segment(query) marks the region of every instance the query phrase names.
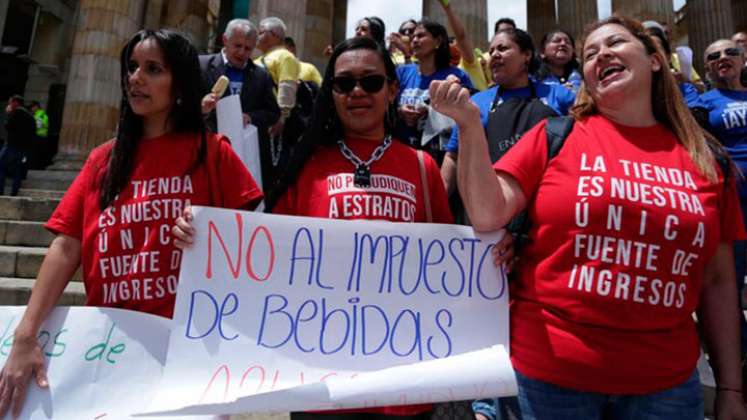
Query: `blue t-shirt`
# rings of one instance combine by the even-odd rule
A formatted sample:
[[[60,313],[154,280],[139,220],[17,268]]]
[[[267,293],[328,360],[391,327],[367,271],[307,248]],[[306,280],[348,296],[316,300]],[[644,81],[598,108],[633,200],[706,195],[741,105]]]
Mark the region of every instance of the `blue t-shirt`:
[[[739,165],[743,172],[747,169],[747,91],[740,91],[713,89],[701,95],[700,99],[709,113],[709,120],[711,131],[725,147],[734,161]]]
[[[582,75],[576,70],[573,70],[569,76],[566,82],[562,82],[559,77],[552,73],[551,73],[543,79],[538,81],[550,85],[559,85],[567,87],[565,83],[570,83],[573,87],[572,89],[574,93],[577,93],[583,81]]]
[[[229,80],[228,93],[230,95],[239,95],[241,91],[243,85],[244,79],[244,71],[241,69],[237,69],[228,64],[225,66],[226,72],[225,71],[226,76]]]
[[[725,147],[730,156],[743,173],[747,173],[747,91],[738,91],[719,89],[713,89],[701,95],[700,100],[703,106],[708,110],[710,130]],[[739,193],[743,200],[747,199],[747,182],[739,182]]]
[[[705,104],[700,100],[700,94],[693,84],[688,82],[684,82],[679,84],[680,90],[689,109],[690,108],[701,107],[706,108]]]
[[[399,80],[399,92],[397,98],[397,107],[405,105],[422,106],[426,106],[426,99],[429,99],[429,87],[432,80],[444,80],[450,75],[454,75],[459,78],[462,85],[469,89],[473,88],[470,78],[464,71],[456,67],[449,67],[435,71],[432,75],[426,76],[420,74],[417,64],[405,64],[397,67],[397,76]],[[395,133],[395,137],[403,140],[412,145],[420,143],[420,133],[423,128],[420,124],[417,128],[407,126],[402,122],[400,122]]]
[[[546,105],[553,109],[559,115],[567,115],[571,106],[575,101],[575,94],[570,90],[561,85],[553,85],[540,82],[531,82],[534,86],[537,97]],[[483,128],[487,128],[488,119],[489,113],[497,92],[498,86],[479,92],[472,96],[472,100],[480,111],[480,116]],[[506,90],[502,92],[501,98],[499,99],[498,104],[507,99],[513,97],[530,97],[532,90],[528,87]],[[448,144],[445,148],[447,152],[458,152],[458,127],[455,126]]]

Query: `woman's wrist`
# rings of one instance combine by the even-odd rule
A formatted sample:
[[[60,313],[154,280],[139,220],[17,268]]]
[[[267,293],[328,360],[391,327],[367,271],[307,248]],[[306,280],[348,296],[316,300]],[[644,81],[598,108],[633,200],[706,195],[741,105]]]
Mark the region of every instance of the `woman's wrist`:
[[[456,122],[461,133],[465,133],[470,131],[479,129],[484,131],[480,118],[479,111],[475,113],[471,113],[462,120]]]
[[[22,320],[16,328],[14,332],[14,336],[13,340],[16,342],[27,343],[36,343],[37,338],[38,328],[35,328],[31,323],[26,320]]]
[[[729,392],[741,394],[743,393],[743,391],[741,387],[723,386],[717,386],[716,390],[718,391],[716,392]]]

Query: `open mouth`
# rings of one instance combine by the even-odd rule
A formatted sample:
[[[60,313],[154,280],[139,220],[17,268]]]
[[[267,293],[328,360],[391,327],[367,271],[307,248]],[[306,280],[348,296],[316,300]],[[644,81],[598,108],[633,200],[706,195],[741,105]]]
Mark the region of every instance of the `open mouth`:
[[[598,80],[601,82],[606,80],[620,73],[625,70],[625,67],[621,65],[611,65],[598,72]]]
[[[371,107],[370,105],[362,104],[356,104],[354,105],[349,105],[347,108],[349,112],[354,113],[358,113],[370,111]]]
[[[731,63],[727,61],[722,61],[724,62],[719,63],[717,67],[718,71],[724,71],[729,70],[733,67]]]
[[[140,92],[130,92],[128,95],[130,103],[138,103],[146,100],[149,99],[149,96],[144,94]]]

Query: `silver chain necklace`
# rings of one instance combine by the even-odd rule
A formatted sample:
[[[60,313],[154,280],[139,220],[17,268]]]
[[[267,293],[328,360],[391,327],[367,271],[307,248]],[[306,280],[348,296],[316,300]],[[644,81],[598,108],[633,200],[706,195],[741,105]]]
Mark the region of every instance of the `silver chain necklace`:
[[[392,142],[391,136],[386,136],[382,144],[379,145],[373,152],[367,161],[362,161],[359,157],[354,154],[352,150],[348,148],[343,139],[338,140],[338,144],[341,152],[344,157],[355,166],[354,179],[354,184],[359,187],[366,187],[370,186],[371,176],[370,168],[371,164],[380,159],[391,144]]]

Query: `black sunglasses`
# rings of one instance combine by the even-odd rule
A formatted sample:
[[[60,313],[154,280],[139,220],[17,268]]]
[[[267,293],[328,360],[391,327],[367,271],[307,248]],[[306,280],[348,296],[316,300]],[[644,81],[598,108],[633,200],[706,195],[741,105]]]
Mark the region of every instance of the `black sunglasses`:
[[[710,53],[706,56],[706,61],[712,61],[717,60],[721,57],[722,53],[730,57],[734,57],[738,56],[742,54],[741,50],[737,48],[727,48],[721,51],[717,51]]]
[[[384,85],[387,79],[384,75],[375,74],[357,78],[346,76],[333,77],[332,82],[332,88],[336,93],[347,94],[353,91],[357,84],[366,92],[371,94],[379,92]]]

